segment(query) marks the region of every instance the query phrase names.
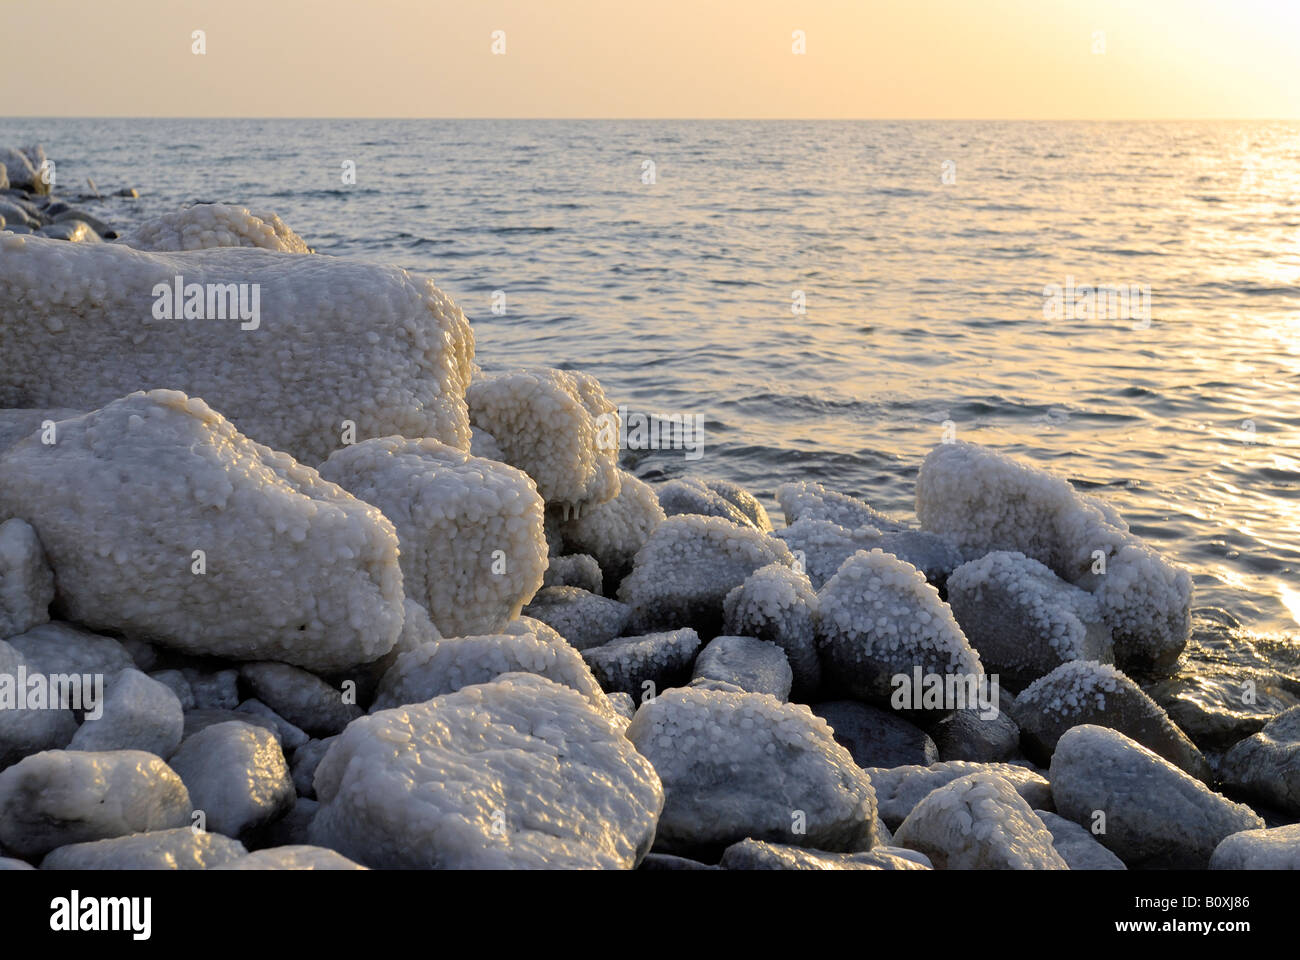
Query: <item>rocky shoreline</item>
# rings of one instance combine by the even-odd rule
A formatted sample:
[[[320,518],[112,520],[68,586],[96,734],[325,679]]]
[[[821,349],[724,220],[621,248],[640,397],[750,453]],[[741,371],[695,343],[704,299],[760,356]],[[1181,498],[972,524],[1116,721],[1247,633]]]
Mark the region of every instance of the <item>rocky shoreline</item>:
[[[610,868],[615,869],[1300,869],[1300,664],[1289,647],[1215,659],[1216,644],[1246,644],[1231,628],[1193,622],[1191,578],[1132,532],[1113,507],[1043,470],[970,443],[940,443],[920,465],[914,518],[889,517],[857,498],[794,477],[775,491],[783,526],[749,490],[703,475],[650,486],[622,466],[619,409],[591,375],[552,368],[483,372],[465,313],[432,283],[395,268],[317,255],[280,217],[229,205],[198,204],[119,232],[83,206],[52,198],[41,148],[0,153],[0,450],[0,869]]]

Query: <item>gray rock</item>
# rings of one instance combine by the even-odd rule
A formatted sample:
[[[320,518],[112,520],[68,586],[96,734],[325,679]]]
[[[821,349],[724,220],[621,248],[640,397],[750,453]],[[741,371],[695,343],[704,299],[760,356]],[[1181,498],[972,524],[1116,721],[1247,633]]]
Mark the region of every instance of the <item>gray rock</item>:
[[[0,871],[9,870],[32,870],[36,869],[34,866],[22,860],[0,856]]]
[[[783,649],[772,643],[747,636],[719,636],[710,641],[699,653],[695,662],[693,679],[714,680],[733,684],[748,692],[770,694],[783,701],[788,699],[792,682],[792,671]]]
[[[195,710],[233,710],[241,701],[238,688],[239,670],[230,668],[213,671],[202,670],[197,668],[185,667],[182,672],[189,684],[195,700]]]
[[[44,709],[19,709],[19,678],[26,663],[22,655],[8,643],[0,640],[0,771],[32,754],[66,747],[77,731],[77,720],[71,709],[50,709],[48,701]]]
[[[666,516],[686,514],[720,517],[735,523],[751,526],[763,532],[771,532],[772,525],[765,509],[759,501],[746,491],[734,484],[722,480],[687,477],[669,481],[658,488],[658,498]]]
[[[23,519],[14,516],[0,524],[0,639],[19,635],[36,626],[49,621],[48,607],[54,598],[54,578],[34,529]]]
[[[573,554],[562,556],[548,556],[548,566],[544,574],[543,589],[555,586],[566,586],[578,588],[597,595],[601,595],[603,588],[603,574],[599,565],[595,558],[586,554]]]
[[[59,421],[80,415],[84,412],[63,408],[2,408],[0,412],[0,454],[35,433],[46,431],[47,424],[56,425]],[[58,430],[54,425],[51,439],[57,440]],[[18,232],[11,225],[10,232]]]
[[[37,626],[18,636],[9,638],[8,642],[26,661],[30,670],[38,669],[47,674],[97,674],[106,676],[134,667],[134,660],[120,642],[112,638],[91,633],[62,622],[51,622]]]
[[[821,680],[820,660],[816,646],[816,629],[818,613],[818,598],[807,575],[780,564],[770,564],[754,572],[739,586],[730,591],[724,599],[724,629],[729,635],[749,636],[774,643],[784,650],[792,673],[791,697],[802,702],[815,696]]]
[[[281,846],[256,851],[242,858],[215,868],[222,870],[364,870],[369,869],[330,849],[306,844]]]
[[[80,728],[70,742],[68,749],[85,751],[140,750],[167,759],[181,742],[184,728],[184,712],[179,700],[168,687],[137,670],[127,668],[106,679],[101,715],[96,718],[87,713]]]
[[[1104,831],[1096,836],[1130,868],[1205,869],[1218,842],[1232,833],[1264,827],[1264,823],[1249,807],[1231,802],[1153,752],[1116,731],[1093,725],[1080,725],[1066,732],[1059,740],[1050,768],[1052,794],[1059,815],[1084,825],[1097,822],[1096,814],[1105,815]]]
[[[1300,816],[1300,707],[1294,707],[1273,719],[1259,732],[1233,746],[1223,758],[1220,773],[1225,786],[1294,816]]]
[[[202,811],[206,819],[206,829],[235,837],[262,826],[285,814],[292,808],[297,795],[279,741],[265,728],[248,723],[228,722],[210,726],[187,738],[171,758],[171,766],[186,784],[195,811]]]
[[[271,823],[262,830],[256,833],[250,841],[250,847],[275,847],[310,844],[310,827],[320,806],[316,800],[300,796],[287,814]]]
[[[83,243],[99,243],[103,240],[91,225],[80,219],[73,219],[47,225],[43,227],[38,231],[40,235],[53,239]]]
[[[575,587],[544,587],[523,610],[523,614],[547,624],[578,650],[583,651],[604,644],[620,635],[629,621],[632,610],[625,604]]]
[[[307,743],[311,739],[307,733],[287,720],[257,698],[250,698],[239,705],[234,712],[260,718],[274,725],[276,734],[283,750],[288,753]]]
[[[1034,810],[1036,814],[1051,834],[1054,847],[1072,870],[1126,870],[1125,865],[1116,855],[1107,849],[1087,830],[1078,824],[1045,810]]]
[[[920,870],[929,869],[929,860],[922,854],[913,853],[909,858],[887,848],[874,848],[869,851],[853,853],[834,853],[788,845],[747,839],[730,846],[723,852],[719,867],[728,870]]]
[[[301,797],[315,798],[314,777],[316,769],[336,737],[330,737],[321,739],[313,739],[299,747],[293,753],[291,771],[296,790]]]
[[[638,869],[648,871],[714,870],[719,870],[718,866],[679,856],[652,852],[644,858]]]
[[[252,724],[266,730],[279,740],[280,734],[279,725],[271,719],[251,713],[222,709],[196,709],[185,712],[183,738],[188,739],[197,733],[207,728],[221,723],[236,722]]]
[[[344,692],[331,686],[316,676],[302,669],[281,663],[260,662],[243,664],[239,675],[256,697],[285,719],[309,734],[317,736],[330,736],[338,733],[364,712],[355,702],[346,702]]]
[[[605,692],[626,692],[636,703],[644,702],[646,695],[653,696],[686,680],[700,645],[698,634],[692,628],[619,638],[582,652],[582,656]]]
[[[183,710],[188,711],[196,708],[195,698],[192,689],[181,670],[171,669],[150,672],[151,678],[165,685],[177,696]]]
[[[1031,809],[1052,806],[1052,791],[1048,780],[1028,767],[1004,763],[992,764],[951,761],[925,766],[905,766],[867,769],[876,797],[880,819],[895,833],[895,839],[900,846],[909,846],[896,836],[898,828],[917,805],[932,792],[962,777],[977,774],[994,776],[1009,782]]]
[[[213,868],[247,855],[247,849],[238,841],[219,834],[194,831],[191,827],[181,827],[62,846],[50,852],[41,863],[42,870],[201,870]]]
[[[1300,870],[1300,823],[1268,829],[1257,829],[1231,834],[1219,843],[1211,857],[1209,868],[1213,870]]]
[[[812,712],[827,721],[832,728],[835,740],[847,748],[859,766],[888,768],[913,765],[929,766],[940,759],[936,745],[929,735],[913,724],[889,711],[851,700],[840,700],[811,705]]]
[[[940,759],[945,761],[958,760],[993,763],[1012,759],[1018,752],[1021,736],[1020,728],[1008,713],[1006,701],[1010,698],[1010,694],[1000,693],[1001,707],[993,716],[985,716],[985,712],[975,708],[960,709],[933,726],[929,731],[938,749]]]

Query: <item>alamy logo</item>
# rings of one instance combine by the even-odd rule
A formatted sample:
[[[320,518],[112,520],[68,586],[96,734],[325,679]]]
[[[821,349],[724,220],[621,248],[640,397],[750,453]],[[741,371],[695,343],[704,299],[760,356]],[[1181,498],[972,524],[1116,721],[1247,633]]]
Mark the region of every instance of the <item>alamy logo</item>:
[[[157,320],[215,320],[238,319],[242,330],[256,330],[260,325],[260,283],[185,283],[183,276],[176,275],[172,284],[160,282],[151,289],[154,300],[152,315]]]
[[[920,666],[915,666],[911,675],[897,674],[891,677],[891,685],[894,689],[890,699],[891,706],[896,710],[956,710],[975,709],[982,720],[993,720],[999,715],[1000,688],[998,675],[978,674],[943,674],[925,673]]]
[[[597,419],[597,446],[601,449],[642,450],[685,450],[684,460],[698,460],[703,456],[704,447],[705,419],[703,414],[648,414],[628,411],[625,406],[619,405],[617,419],[611,414],[601,414]]]
[[[1151,289],[1149,284],[1076,284],[1074,276],[1067,276],[1065,285],[1053,283],[1043,287],[1043,315],[1046,320],[1132,320],[1134,329],[1148,329],[1151,325]]]
[[[46,674],[38,672],[28,673],[26,665],[20,665],[14,674],[0,672],[0,711],[73,709],[85,712],[84,720],[98,720],[103,714],[104,674]]]
[[[79,891],[74,889],[69,896],[56,898],[51,901],[50,929],[57,932],[109,932],[126,931],[132,933],[132,938],[137,941],[150,939],[152,902],[150,897],[81,897]]]

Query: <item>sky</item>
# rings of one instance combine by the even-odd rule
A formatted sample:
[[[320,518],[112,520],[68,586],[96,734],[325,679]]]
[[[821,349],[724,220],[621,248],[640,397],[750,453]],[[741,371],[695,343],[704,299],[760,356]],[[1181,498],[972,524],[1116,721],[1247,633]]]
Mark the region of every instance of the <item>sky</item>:
[[[85,0],[0,0],[0,15],[6,26],[6,82],[0,85],[0,116],[625,117],[1092,119],[1300,118],[1300,0]],[[203,30],[201,54],[193,32]]]

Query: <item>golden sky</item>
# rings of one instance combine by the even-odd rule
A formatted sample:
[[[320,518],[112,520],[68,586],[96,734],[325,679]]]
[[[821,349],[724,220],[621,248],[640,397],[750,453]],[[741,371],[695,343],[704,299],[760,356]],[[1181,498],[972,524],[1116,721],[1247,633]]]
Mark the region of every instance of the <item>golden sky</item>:
[[[90,0],[0,0],[7,35],[0,116],[804,117],[1130,119],[1133,118],[1300,118],[1300,0]],[[205,31],[206,54],[193,54],[193,31]],[[505,31],[505,54],[493,54],[493,31]],[[806,53],[792,53],[794,31],[804,31]]]

